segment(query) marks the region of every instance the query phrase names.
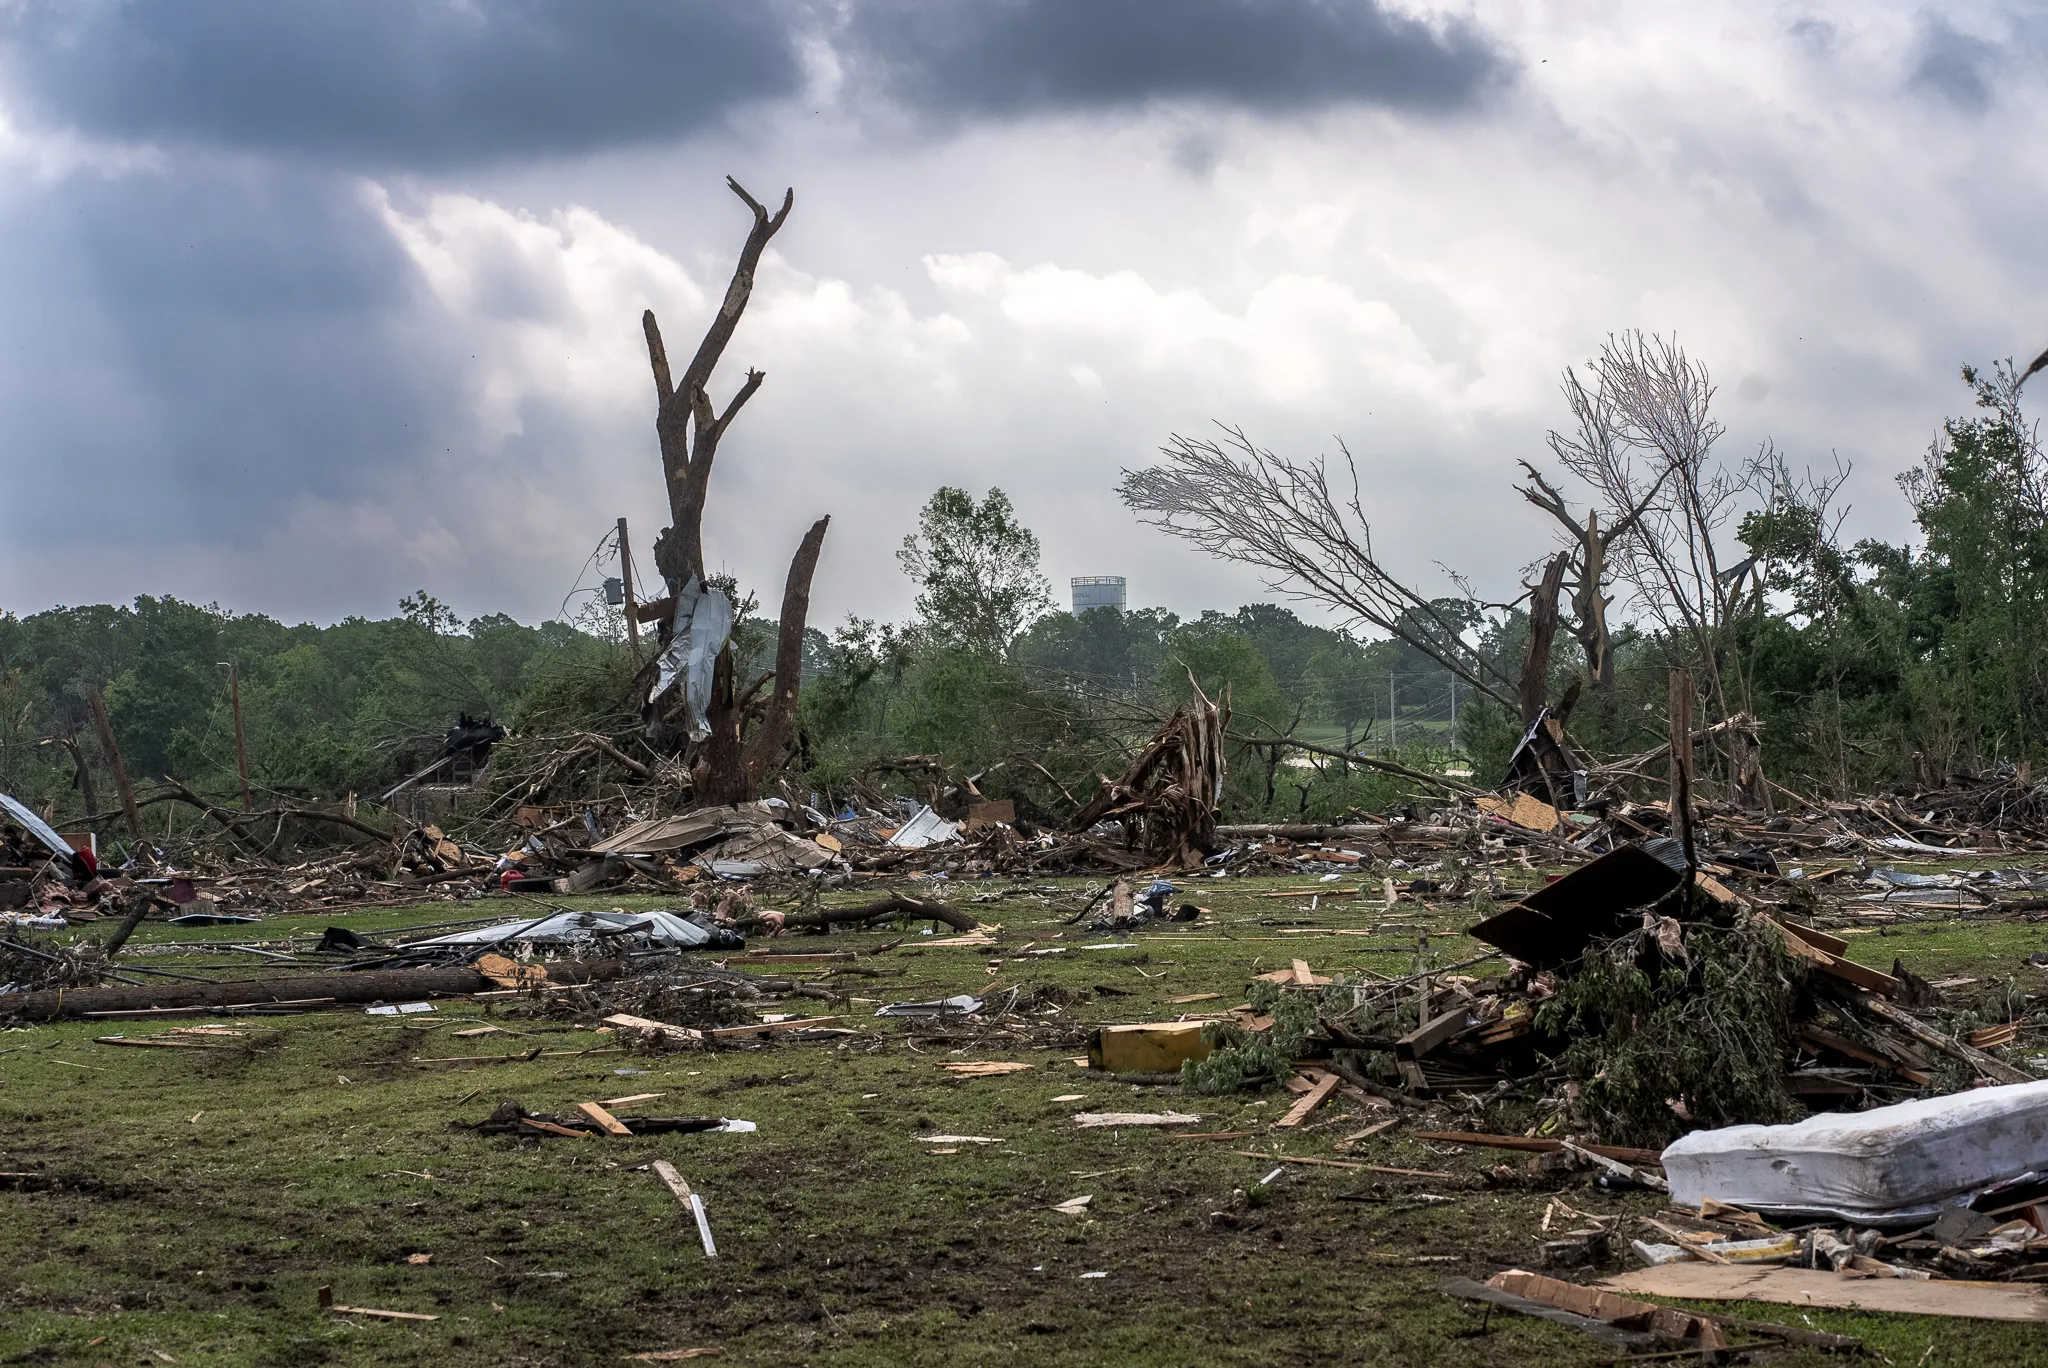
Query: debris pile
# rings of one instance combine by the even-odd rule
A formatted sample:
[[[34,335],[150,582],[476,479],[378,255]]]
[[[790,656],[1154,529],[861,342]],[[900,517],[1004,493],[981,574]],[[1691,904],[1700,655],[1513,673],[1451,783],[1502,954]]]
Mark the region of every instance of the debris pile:
[[[1740,896],[1711,875],[1687,876],[1673,840],[1615,849],[1483,919],[1470,934],[1504,953],[1506,968],[1483,977],[1467,972],[1500,954],[1430,969],[1425,938],[1417,941],[1417,970],[1401,976],[1362,974],[1332,980],[1300,962],[1252,982],[1248,1005],[1214,1019],[1207,1033],[1217,1052],[1181,1066],[1189,1086],[1212,1094],[1283,1077],[1296,1063],[1317,1062],[1365,1088],[1417,1098],[1459,1099],[1474,1112],[1510,1099],[1534,1112],[1533,1135],[1596,1134],[1613,1143],[1656,1146],[1694,1128],[1792,1120],[1809,1105],[1843,1109],[1884,1105],[1981,1081],[2012,1084],[2031,1077],[1992,1052],[2017,1038],[2011,1022],[1956,1036],[1914,1014],[1940,1006],[1939,990],[1899,967],[1886,974],[1847,958],[1848,941],[1801,921],[1759,894]]]

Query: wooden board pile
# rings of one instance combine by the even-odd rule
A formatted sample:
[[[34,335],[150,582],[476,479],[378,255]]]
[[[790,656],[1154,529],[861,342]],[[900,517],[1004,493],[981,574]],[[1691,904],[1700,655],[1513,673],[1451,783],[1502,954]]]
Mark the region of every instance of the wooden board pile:
[[[1997,1053],[2017,1043],[2021,1023],[2005,1021],[1956,1035],[1923,1018],[1941,1005],[1939,990],[1897,965],[1888,974],[1851,960],[1848,941],[1799,919],[1757,893],[1740,896],[1712,875],[1700,874],[1689,898],[1681,892],[1682,873],[1639,846],[1612,852],[1508,906],[1470,932],[1508,957],[1505,971],[1478,976],[1473,971],[1496,955],[1398,976],[1357,975],[1337,982],[1301,966],[1268,974],[1235,1022],[1256,1039],[1301,1010],[1282,1008],[1278,996],[1306,996],[1313,1004],[1313,1023],[1302,1036],[1300,1059],[1332,1058],[1363,1081],[1419,1098],[1478,1093],[1487,1099],[1556,1093],[1567,1079],[1561,1060],[1573,1041],[1543,1009],[1593,957],[1621,955],[1650,966],[1684,963],[1690,937],[1701,930],[1765,939],[1804,971],[1804,982],[1792,996],[1793,1030],[1782,1065],[1786,1093],[1827,1110],[1858,1109],[1967,1085],[1971,1078],[2006,1084],[2031,1077]],[[1686,1128],[1674,1114],[1671,1133]],[[1428,964],[1419,942],[1417,964]]]

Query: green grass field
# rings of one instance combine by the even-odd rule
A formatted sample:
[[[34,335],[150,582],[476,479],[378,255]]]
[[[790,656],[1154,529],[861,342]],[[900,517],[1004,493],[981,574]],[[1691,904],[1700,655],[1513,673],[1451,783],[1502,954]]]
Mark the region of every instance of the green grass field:
[[[429,1057],[615,1047],[615,1037],[536,1017],[521,1006],[444,1000],[433,1015],[394,1019],[349,1011],[232,1021],[247,1033],[208,1051],[107,1047],[94,1036],[159,1034],[173,1022],[64,1023],[0,1031],[0,1171],[27,1176],[0,1180],[0,1364],[613,1364],[645,1352],[715,1347],[737,1364],[1588,1364],[1615,1353],[1569,1330],[1442,1297],[1440,1279],[1532,1264],[1546,1203],[1654,1214],[1657,1200],[1594,1191],[1584,1179],[1489,1178],[1508,1155],[1424,1144],[1396,1127],[1341,1157],[1444,1178],[1295,1165],[1256,1207],[1236,1195],[1275,1165],[1233,1150],[1331,1158],[1335,1141],[1379,1116],[1334,1100],[1297,1132],[1270,1131],[1285,1092],[1217,1099],[1113,1083],[1072,1064],[1088,1028],[1240,1003],[1249,976],[1303,957],[1319,972],[1412,970],[1415,934],[1331,935],[1392,922],[1462,932],[1466,912],[1256,896],[1313,879],[1203,881],[1191,896],[1213,910],[1215,925],[1141,932],[1129,949],[1086,950],[1109,939],[1060,925],[1078,882],[1052,900],[1006,881],[944,886],[959,903],[978,890],[1014,893],[972,909],[1001,928],[996,949],[926,948],[922,935],[859,962],[879,975],[834,979],[838,991],[877,1001],[1015,986],[1061,990],[1059,1013],[989,1021],[959,1043],[913,1042],[869,1005],[792,999],[792,1008],[844,1012],[859,1037],[691,1053],[603,1053],[484,1064],[415,1063]],[[2048,1359],[2048,1327],[1747,1306],[1737,1313],[1854,1334],[1893,1364],[2024,1364]],[[1940,921],[1854,936],[1856,958],[1887,969],[1895,956],[1928,977],[1976,976],[1963,995],[2038,992],[2027,956],[2048,938],[2032,925]],[[664,1094],[631,1113],[744,1117],[758,1133],[529,1141],[458,1130],[509,1097],[540,1113],[645,1091]],[[493,901],[273,921],[250,931],[269,938],[334,922],[367,932],[523,906]],[[1184,1141],[1155,1130],[1077,1130],[1077,1111],[1199,1111],[1205,1130],[1253,1130],[1245,1141]],[[669,1159],[706,1199],[721,1257],[705,1259],[688,1216],[644,1164]],[[1007,1076],[960,1080],[938,1067],[946,1059],[1020,1060],[1033,1067]],[[321,1286],[340,1304],[432,1314],[434,1321],[388,1321],[318,1309]],[[877,948],[900,932],[777,942],[789,950]],[[135,961],[160,969],[234,959],[194,947]],[[1438,965],[1484,949],[1449,934],[1430,943]],[[1094,1199],[1078,1219],[1049,1209],[1081,1194]],[[937,1134],[991,1137],[999,1143],[920,1144]],[[656,900],[593,899],[586,906],[659,906]],[[517,1034],[454,1037],[483,1022]],[[1788,1351],[1774,1363],[1820,1362],[1811,1351]]]

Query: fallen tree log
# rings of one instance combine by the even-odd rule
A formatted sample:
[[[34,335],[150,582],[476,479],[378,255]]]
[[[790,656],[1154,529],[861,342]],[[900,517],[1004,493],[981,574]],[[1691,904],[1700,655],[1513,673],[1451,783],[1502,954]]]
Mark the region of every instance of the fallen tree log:
[[[899,893],[856,907],[828,908],[817,912],[786,914],[783,924],[786,929],[819,929],[832,925],[858,925],[899,918],[935,920],[959,931],[973,931],[980,925],[976,919],[935,900],[921,900]],[[743,928],[766,924],[757,917],[737,923]]]
[[[183,982],[132,987],[66,988],[33,991],[0,997],[0,1019],[47,1020],[98,1013],[319,1001],[340,1004],[362,1004],[466,995],[492,990],[500,986],[471,966],[458,966],[314,975],[215,983]],[[605,981],[623,975],[629,968],[627,961],[551,961],[545,965],[550,983],[575,984]]]
[[[1321,746],[1285,736],[1247,735],[1233,732],[1227,734],[1227,739],[1254,746],[1276,746],[1325,756],[1373,770],[1431,785],[1452,793],[1473,796],[1487,791],[1445,776],[1430,775],[1393,762],[1342,749]]]
[[[1220,825],[1214,829],[1218,837],[1228,839],[1283,839],[1293,841],[1323,841],[1337,839],[1396,841],[1408,840],[1438,842],[1469,835],[1473,828],[1433,825],[1394,823],[1381,825],[1283,824],[1242,824]]]

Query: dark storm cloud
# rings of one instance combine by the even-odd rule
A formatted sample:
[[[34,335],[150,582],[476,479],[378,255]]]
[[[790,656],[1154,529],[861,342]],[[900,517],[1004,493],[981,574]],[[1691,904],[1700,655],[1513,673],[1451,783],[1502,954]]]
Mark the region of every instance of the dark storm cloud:
[[[989,0],[967,5],[928,0],[869,0],[853,12],[844,42],[858,69],[900,100],[936,114],[1004,114],[1070,107],[1106,107],[1162,99],[1212,100],[1279,112],[1352,101],[1424,110],[1465,106],[1508,73],[1504,56],[1467,24],[1434,26],[1384,10],[1372,0]]]
[[[105,136],[317,154],[360,165],[433,165],[506,156],[562,154],[683,134],[719,120],[735,103],[794,91],[800,71],[774,8],[748,0],[111,0],[29,0],[4,21],[8,82],[16,98],[43,120]]]
[[[1931,20],[1922,36],[1910,83],[1916,88],[1936,94],[1968,112],[1982,112],[1991,100],[1990,71],[2000,52],[1994,44],[1960,32],[1938,18]]]
[[[21,520],[14,534],[61,545],[74,518],[108,539],[245,544],[258,540],[297,498],[360,493],[435,445],[434,434],[458,418],[446,396],[460,394],[459,374],[433,342],[404,331],[415,280],[406,257],[357,192],[330,177],[273,171],[260,177],[202,174],[73,180],[63,196],[23,204],[0,228],[9,248],[0,283],[12,303],[0,318],[0,439],[13,451],[33,455],[16,475],[23,508],[64,510],[60,517]]]

